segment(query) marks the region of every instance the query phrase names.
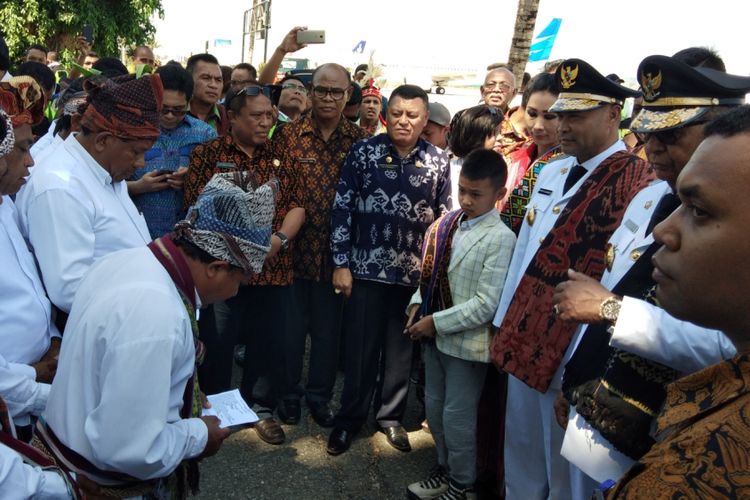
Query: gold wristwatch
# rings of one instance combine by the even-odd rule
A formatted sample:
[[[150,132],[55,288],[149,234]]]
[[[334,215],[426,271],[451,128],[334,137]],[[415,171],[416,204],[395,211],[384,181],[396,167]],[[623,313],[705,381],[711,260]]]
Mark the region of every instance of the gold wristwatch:
[[[622,300],[615,296],[611,296],[602,301],[600,305],[600,310],[599,314],[602,319],[609,322],[613,324],[616,323],[621,308]]]

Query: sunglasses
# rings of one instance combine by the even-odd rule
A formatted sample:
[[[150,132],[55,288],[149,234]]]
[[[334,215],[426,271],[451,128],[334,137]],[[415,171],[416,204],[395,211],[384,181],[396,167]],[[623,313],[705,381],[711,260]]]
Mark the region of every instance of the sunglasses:
[[[707,120],[700,120],[684,125],[684,126],[663,131],[647,133],[636,133],[636,137],[645,145],[652,137],[664,145],[670,146],[676,144],[682,136],[682,132],[687,128],[707,123]]]
[[[248,96],[250,97],[257,96],[261,94],[269,98],[270,100],[271,94],[271,89],[267,86],[250,85],[244,88],[236,93],[235,97],[242,95]]]
[[[188,111],[183,107],[172,107],[162,106],[161,114],[165,116],[171,114],[176,117],[181,117],[185,115]]]

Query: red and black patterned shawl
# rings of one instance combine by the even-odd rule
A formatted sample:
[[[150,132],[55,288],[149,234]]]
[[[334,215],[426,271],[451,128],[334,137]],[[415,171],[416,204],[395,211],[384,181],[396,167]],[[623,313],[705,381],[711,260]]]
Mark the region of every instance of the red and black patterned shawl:
[[[641,159],[625,151],[613,154],[598,165],[571,199],[542,243],[520,281],[508,310],[490,348],[493,362],[500,368],[540,392],[546,392],[579,324],[559,320],[553,311],[552,295],[557,284],[567,279],[567,270],[571,268],[597,280],[601,279],[605,266],[606,248],[609,238],[618,226],[631,199],[654,178],[650,167]]]

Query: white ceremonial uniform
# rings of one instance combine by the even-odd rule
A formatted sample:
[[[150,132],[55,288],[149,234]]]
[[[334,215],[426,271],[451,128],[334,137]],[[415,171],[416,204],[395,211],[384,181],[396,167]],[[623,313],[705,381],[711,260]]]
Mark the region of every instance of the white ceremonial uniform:
[[[4,500],[26,500],[32,498],[36,500],[61,500],[74,498],[62,476],[54,470],[46,470],[25,463],[20,455],[10,448],[0,443],[0,497]]]
[[[513,376],[509,376],[506,409],[505,434],[505,467],[506,499],[511,500],[570,498],[569,463],[559,454],[564,433],[556,421],[554,411],[554,402],[561,385],[562,371],[571,354],[580,332],[580,327],[575,335],[547,392],[542,394],[531,388]],[[616,152],[626,150],[624,143],[618,140],[603,152],[581,164],[587,171],[567,192],[563,192],[565,181],[570,171],[578,162],[574,157],[568,157],[548,163],[540,173],[526,210],[527,216],[523,222],[493,324],[499,327],[512,301],[516,288],[543,241],[570,199],[598,165]],[[535,217],[533,224],[529,224],[531,210]]]
[[[642,300],[630,297],[624,297],[629,306],[621,308],[615,330],[616,334],[610,343],[614,347],[632,352],[648,359],[654,359],[654,353],[637,352],[627,344],[628,339],[637,345],[643,345],[646,338],[644,331],[670,330],[675,337],[674,344],[679,344],[680,348],[673,351],[673,345],[663,346],[656,361],[683,372],[691,372],[722,360],[724,355],[732,356],[735,352],[731,343],[722,333],[674,319],[661,309]],[[585,479],[586,474],[598,484],[608,479],[617,480],[636,462],[621,453],[571,407],[562,453],[571,463],[571,484],[575,497],[590,497],[592,482]],[[665,181],[656,181],[635,196],[624,213],[622,225],[615,231],[609,241],[615,250],[612,269],[604,272],[601,282],[605,288],[611,289],[625,276],[632,266],[654,241],[652,233],[646,234],[650,220],[657,205],[663,196],[673,191]],[[693,352],[701,345],[705,346],[708,356],[700,356]],[[721,338],[731,347],[722,351]],[[666,324],[658,325],[663,317],[672,318]],[[655,310],[654,315],[649,312],[641,313],[639,309]],[[656,311],[660,311],[662,318],[655,318]],[[625,346],[618,340],[625,337]],[[689,337],[684,336],[685,331],[690,331]],[[638,304],[634,308],[631,303]]]
[[[39,361],[46,353],[50,346],[51,338],[60,336],[52,318],[52,306],[46,294],[33,257],[27,246],[26,242],[19,231],[17,213],[12,200],[6,195],[0,205],[0,257],[4,263],[0,277],[0,296],[3,302],[0,312],[0,354],[8,364],[8,370],[33,382],[36,380],[36,371],[31,365]],[[19,425],[28,425],[27,417],[15,421]]]
[[[52,302],[65,312],[69,312],[80,281],[95,260],[114,251],[146,245],[151,240],[146,223],[129,197],[125,181],[113,182],[110,176],[79,143],[75,136],[71,135],[65,140],[64,144],[37,166],[21,196],[21,217],[28,230],[28,238],[38,262],[46,289]]]
[[[32,145],[30,149],[30,153],[35,162],[38,161],[38,155],[49,146],[52,144],[55,139],[59,139],[59,135],[54,135],[54,130],[57,123],[57,118],[51,122],[51,123],[47,132],[41,137]]]
[[[81,282],[67,325],[57,373],[49,397],[45,419],[60,441],[101,469],[124,473],[143,480],[166,477],[185,459],[196,457],[204,450],[207,440],[207,427],[200,418],[181,419],[180,414],[186,384],[194,369],[195,351],[190,319],[179,293],[170,276],[146,246],[113,253],[97,261]],[[103,485],[108,481],[96,479]]]

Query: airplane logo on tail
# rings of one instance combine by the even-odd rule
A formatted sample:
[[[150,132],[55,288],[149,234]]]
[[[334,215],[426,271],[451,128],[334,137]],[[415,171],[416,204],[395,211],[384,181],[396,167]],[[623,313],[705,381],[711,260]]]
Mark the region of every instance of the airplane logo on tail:
[[[548,60],[562,21],[560,18],[553,18],[549,24],[535,38],[537,41],[531,45],[528,61],[533,62]]]
[[[358,43],[352,50],[353,53],[358,53],[362,54],[363,53],[365,48],[366,42],[367,41],[363,40],[358,42]]]

